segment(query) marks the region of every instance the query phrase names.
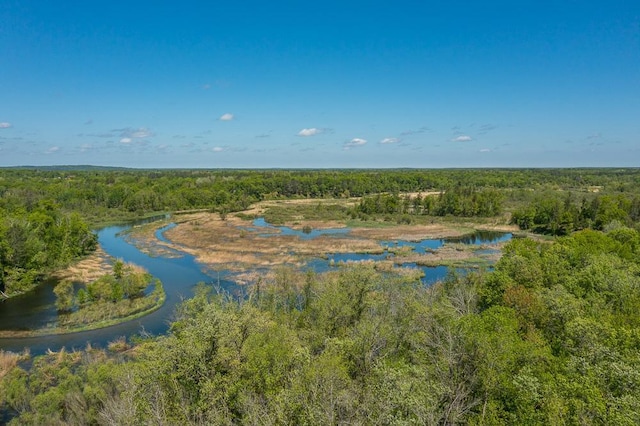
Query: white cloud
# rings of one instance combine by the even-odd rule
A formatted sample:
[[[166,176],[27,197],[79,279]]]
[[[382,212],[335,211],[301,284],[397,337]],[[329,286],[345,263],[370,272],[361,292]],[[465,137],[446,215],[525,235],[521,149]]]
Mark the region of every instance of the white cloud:
[[[354,138],[349,141],[345,142],[344,147],[345,149],[349,149],[353,147],[364,146],[367,142],[367,140],[360,138]]]
[[[213,150],[211,151],[216,152],[223,152],[225,149],[222,147],[217,146],[211,149]]]
[[[473,140],[472,137],[471,137],[467,135],[461,135],[451,140],[454,142],[468,142]]]
[[[47,154],[51,154],[55,153],[60,150],[60,147],[56,146],[52,146],[46,151],[44,152]]]
[[[218,119],[221,121],[231,121],[234,119],[234,115],[230,113],[225,113]]]
[[[385,138],[380,141],[380,144],[393,144],[399,142],[399,139],[397,138]]]
[[[479,152],[483,153],[490,152],[491,150],[487,148],[482,148],[484,149],[480,149]]]
[[[313,136],[319,134],[323,132],[321,129],[313,128],[304,128],[298,132],[298,136],[308,137],[309,136]]]
[[[130,132],[128,136],[132,138],[145,138],[150,137],[154,135],[149,129],[143,128],[141,128]]]
[[[118,133],[121,138],[120,143],[131,143],[135,139],[145,139],[156,135],[150,129],[142,127],[144,128],[129,128],[115,129],[111,132]]]
[[[0,122],[0,129],[4,129],[12,127],[12,124],[8,122]]]

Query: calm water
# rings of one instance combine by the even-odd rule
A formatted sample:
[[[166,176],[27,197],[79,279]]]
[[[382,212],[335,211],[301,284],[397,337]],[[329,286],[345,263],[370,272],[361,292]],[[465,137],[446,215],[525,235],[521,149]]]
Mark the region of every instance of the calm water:
[[[97,232],[100,245],[110,255],[142,266],[162,281],[167,295],[166,303],[158,310],[148,316],[121,324],[97,330],[61,335],[28,338],[0,339],[0,349],[18,351],[28,347],[33,354],[42,353],[48,349],[58,350],[62,347],[71,348],[83,348],[89,343],[100,346],[121,336],[130,336],[144,332],[156,335],[165,333],[176,306],[182,299],[190,297],[194,286],[200,282],[219,284],[225,290],[241,298],[242,288],[234,283],[232,274],[225,271],[215,272],[205,270],[196,262],[193,256],[176,250],[170,257],[153,257],[145,254],[129,243],[122,235],[131,225],[106,227]],[[55,282],[47,282],[28,294],[0,303],[0,329],[19,330],[39,328],[55,322],[56,318],[54,287]],[[306,267],[322,273],[343,262],[354,262],[368,260],[381,260],[394,257],[387,248],[409,246],[419,253],[424,253],[429,249],[437,249],[447,242],[452,241],[467,244],[486,244],[508,240],[512,234],[492,233],[479,234],[461,239],[427,240],[418,242],[396,241],[385,241],[380,244],[386,250],[381,254],[360,254],[356,253],[332,254],[324,258],[311,259]],[[267,238],[273,235],[292,235],[306,240],[321,236],[343,236],[351,231],[347,228],[316,230],[306,233],[286,227],[273,226],[261,219],[256,219],[252,225],[260,232],[266,228],[267,232],[260,234]],[[447,276],[448,267],[419,267],[415,265],[404,266],[421,268],[426,276],[421,280],[428,285]],[[156,235],[160,241],[168,242],[162,233],[176,225],[170,224],[158,230]]]
[[[19,351],[28,346],[33,353],[42,353],[48,349],[57,350],[64,346],[68,348],[84,348],[89,341],[95,345],[103,345],[121,336],[129,336],[143,332],[151,333],[155,335],[165,333],[177,303],[183,299],[192,296],[192,287],[199,282],[218,283],[218,274],[209,275],[203,271],[201,265],[196,263],[193,256],[184,253],[178,258],[150,257],[126,242],[120,233],[131,227],[127,225],[104,228],[98,231],[99,243],[108,255],[144,266],[153,276],[160,278],[163,283],[167,297],[165,304],[158,310],[145,317],[110,327],[97,330],[60,335],[28,338],[0,339],[0,349]],[[2,329],[15,330],[39,328],[56,320],[55,301],[52,282],[38,287],[34,292],[0,303],[0,322]],[[239,291],[238,287],[222,273],[220,283],[223,288],[233,293]]]

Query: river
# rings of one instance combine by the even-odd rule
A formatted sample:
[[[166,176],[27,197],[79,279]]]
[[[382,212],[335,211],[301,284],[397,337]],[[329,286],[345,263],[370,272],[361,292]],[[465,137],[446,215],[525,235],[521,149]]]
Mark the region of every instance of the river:
[[[153,257],[140,251],[123,237],[123,232],[131,228],[132,224],[102,228],[97,231],[99,243],[107,254],[115,258],[140,265],[162,281],[166,294],[166,302],[160,309],[144,317],[113,326],[95,330],[65,334],[20,338],[0,338],[0,349],[17,352],[27,348],[34,354],[40,354],[49,349],[56,351],[64,347],[68,349],[82,349],[89,343],[95,346],[102,346],[122,336],[128,337],[142,333],[157,335],[166,333],[177,304],[182,300],[191,296],[193,287],[200,282],[212,283],[220,286],[224,290],[241,297],[243,288],[236,285],[230,273],[223,271],[215,272],[206,270],[196,262],[194,256],[181,252],[176,256],[162,257]],[[50,281],[43,284],[31,292],[0,303],[0,329],[7,330],[36,329],[56,321],[54,286],[56,282]],[[320,272],[331,269],[333,264],[343,261],[353,261],[384,258],[390,254],[386,252],[378,255],[348,253],[331,255],[324,259],[314,259],[307,262],[307,267]],[[382,242],[383,247],[394,245],[412,245],[416,251],[439,247],[449,240],[426,240],[416,243],[400,241],[394,242]],[[458,241],[467,244],[478,244],[496,242],[511,238],[511,234],[494,233],[489,235],[479,235]],[[425,273],[424,284],[429,284],[445,277],[448,271],[446,266],[431,268],[422,268]],[[298,232],[285,227],[267,225],[282,232]],[[156,231],[156,236],[160,239],[165,238],[162,234],[168,227]],[[318,235],[328,235],[331,231],[324,231]],[[340,230],[337,234],[342,234],[349,231]],[[262,221],[254,225],[263,226]],[[312,238],[317,235],[304,237]]]

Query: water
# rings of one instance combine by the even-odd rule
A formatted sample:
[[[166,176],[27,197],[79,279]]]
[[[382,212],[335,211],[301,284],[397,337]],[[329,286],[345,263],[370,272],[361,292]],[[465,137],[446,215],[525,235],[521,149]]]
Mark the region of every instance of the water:
[[[384,241],[380,243],[386,250],[406,247],[410,247],[414,253],[424,254],[428,251],[435,250],[443,246],[446,240],[440,239],[429,239],[416,242],[402,240],[394,241]]]
[[[0,349],[18,351],[28,347],[33,354],[44,353],[47,349],[58,350],[63,347],[80,349],[85,347],[90,341],[92,345],[103,346],[121,336],[130,336],[144,332],[156,335],[165,333],[176,306],[181,300],[192,296],[192,289],[198,282],[220,283],[221,287],[233,293],[240,293],[239,287],[223,272],[219,278],[217,272],[208,275],[191,255],[184,253],[178,258],[151,257],[141,252],[122,237],[121,233],[129,229],[130,225],[104,228],[98,231],[99,243],[107,254],[142,266],[162,281],[166,294],[166,302],[160,309],[144,317],[102,329],[57,335],[22,338],[8,338],[0,339]],[[33,329],[55,321],[56,313],[54,302],[53,283],[42,285],[32,292],[4,302],[0,306],[0,323],[5,330],[16,330]]]
[[[95,346],[103,346],[121,336],[127,337],[144,332],[156,335],[165,333],[176,306],[182,300],[191,296],[193,287],[200,282],[219,284],[222,289],[241,297],[243,288],[233,282],[233,275],[227,271],[205,271],[190,254],[175,250],[167,257],[152,257],[140,251],[123,237],[124,233],[131,228],[132,224],[102,228],[97,232],[100,244],[107,254],[142,266],[162,281],[167,296],[165,304],[158,310],[144,317],[102,329],[67,334],[26,338],[12,338],[0,339],[0,349],[15,351],[29,348],[33,354],[44,353],[47,349],[58,350],[63,347],[82,349],[90,342]],[[17,330],[34,329],[55,323],[57,316],[53,291],[54,281],[43,284],[31,292],[0,303],[0,327],[5,330]],[[511,238],[511,234],[497,233],[480,233],[462,238],[426,240],[417,242],[401,241],[381,241],[382,254],[338,253],[309,260],[305,267],[321,273],[330,270],[343,263],[365,261],[394,260],[395,256],[389,249],[409,247],[418,254],[439,248],[446,242],[480,245],[505,241]],[[263,218],[253,221],[254,231],[262,232],[265,228],[274,232],[260,233],[265,237],[276,235],[292,235],[306,240],[324,236],[343,236],[351,231],[347,228],[313,230],[307,233],[287,227],[270,225]],[[422,267],[411,263],[402,266],[422,269],[425,275],[421,280],[426,286],[446,277],[449,271],[448,267]],[[156,231],[156,236],[161,242],[170,243],[163,234],[176,225],[170,224]],[[138,223],[147,223],[151,220],[146,220]]]
[[[495,244],[511,240],[514,236],[510,233],[495,231],[480,230],[473,233],[459,237],[453,237],[444,239],[444,242],[451,243],[460,243],[470,245],[484,245]]]
[[[253,221],[253,229],[260,228],[265,228],[269,230],[273,230],[275,232],[264,232],[259,235],[265,237],[276,235],[291,236],[295,236],[301,239],[306,240],[314,239],[315,238],[326,235],[342,236],[350,232],[349,228],[316,229],[312,229],[307,232],[303,230],[298,230],[284,226],[275,226],[270,224],[263,218],[258,218]]]

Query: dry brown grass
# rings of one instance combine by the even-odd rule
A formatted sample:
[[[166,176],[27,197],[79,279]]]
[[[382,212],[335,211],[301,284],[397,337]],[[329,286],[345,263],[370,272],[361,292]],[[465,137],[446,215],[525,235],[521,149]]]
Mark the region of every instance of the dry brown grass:
[[[60,270],[53,274],[55,278],[62,280],[65,279],[86,283],[94,281],[101,276],[112,271],[112,264],[111,259],[100,246],[98,249],[90,255],[62,270]]]
[[[217,214],[199,213],[191,216],[174,228],[167,231],[164,235],[174,243],[173,247],[196,256],[198,261],[214,269],[222,265],[233,270],[241,270],[248,266],[265,267],[283,264],[295,265],[303,263],[305,257],[322,255],[327,253],[368,252],[372,253],[381,251],[379,244],[374,240],[355,238],[348,236],[323,236],[310,240],[302,240],[295,236],[273,235],[266,237],[260,235],[266,233],[273,233],[274,229],[247,229],[251,224],[231,215],[227,220],[221,220]]]
[[[334,253],[382,253],[379,241],[384,240],[392,241],[396,240],[417,241],[461,236],[476,229],[514,231],[513,227],[505,225],[499,221],[480,225],[473,223],[442,223],[415,225],[394,225],[386,227],[353,227],[349,234],[324,236],[306,240],[293,236],[279,235],[276,229],[253,227],[251,222],[230,213],[224,221],[217,213],[198,212],[179,216],[176,220],[177,225],[164,233],[170,244],[155,239],[155,230],[166,223],[157,223],[135,229],[131,236],[138,246],[149,252],[169,251],[174,249],[194,255],[197,261],[213,270],[225,269],[242,273],[251,268],[283,265],[300,266],[310,257],[320,257]],[[357,198],[341,200],[321,200],[313,199],[291,200],[273,200],[257,203],[241,214],[256,217],[263,215],[266,210],[275,206],[282,208],[290,205],[311,204],[315,205],[320,203],[349,205],[358,202]],[[444,248],[433,254],[402,253],[401,262],[425,262],[426,257],[430,262],[469,260],[475,256],[472,250],[459,250]],[[314,229],[338,228],[346,226],[344,222],[330,221],[306,220],[302,217],[295,217],[285,225],[298,229],[308,226]],[[236,276],[239,283],[253,282],[255,278],[250,272]],[[417,193],[407,195],[417,197]],[[428,192],[421,195],[434,195]],[[268,237],[260,236],[267,233]]]
[[[21,353],[16,353],[8,351],[0,350],[0,380],[9,373],[12,369],[16,367],[19,362],[23,360],[28,359],[30,355],[28,351]]]

